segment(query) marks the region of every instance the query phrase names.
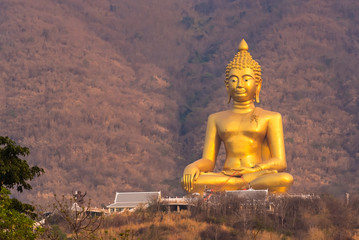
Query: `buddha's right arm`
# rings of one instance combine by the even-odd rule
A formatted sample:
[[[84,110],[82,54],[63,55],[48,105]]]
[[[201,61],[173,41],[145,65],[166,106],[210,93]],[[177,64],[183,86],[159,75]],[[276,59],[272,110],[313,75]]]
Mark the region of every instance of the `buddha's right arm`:
[[[215,120],[213,115],[210,115],[207,122],[207,127],[205,141],[202,158],[188,165],[184,170],[182,181],[183,186],[186,191],[191,191],[193,188],[193,182],[196,181],[200,174],[200,172],[206,172],[213,171],[215,165],[216,159],[220,145],[220,139],[218,135]]]
[[[186,172],[186,169],[195,168],[196,168],[201,172],[206,172],[213,171],[215,165],[213,161],[208,159],[204,159],[202,158],[188,165],[185,170]]]
[[[218,132],[214,114],[213,114],[208,117],[206,133],[203,151],[202,158],[202,159],[196,161],[195,164],[197,165],[201,172],[206,172],[213,171],[215,167],[216,160],[218,153],[221,141]]]
[[[213,171],[218,153],[220,145],[220,139],[217,132],[217,129],[214,116],[210,115],[207,122],[207,127],[204,146],[202,158],[188,165],[185,169],[184,174],[189,174],[193,172],[198,169],[201,172],[206,172]]]

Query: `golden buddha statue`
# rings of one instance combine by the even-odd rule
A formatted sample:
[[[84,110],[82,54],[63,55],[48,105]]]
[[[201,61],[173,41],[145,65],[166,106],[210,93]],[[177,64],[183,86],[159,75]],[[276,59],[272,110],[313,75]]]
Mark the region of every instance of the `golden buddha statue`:
[[[248,51],[248,45],[243,39],[239,46],[239,50],[232,61],[227,65],[225,84],[229,98],[228,103],[233,99],[233,109],[212,114],[208,118],[205,141],[202,158],[190,164],[185,168],[181,182],[183,187],[187,192],[203,194],[206,188],[213,191],[238,190],[251,188],[256,189],[267,189],[272,193],[285,193],[293,183],[293,176],[282,171],[286,170],[286,162],[282,123],[282,119],[279,113],[265,110],[254,105],[254,101],[259,102],[259,96],[262,82],[260,65],[252,57]],[[223,142],[226,150],[226,157],[222,172],[218,173],[213,172],[221,142]]]

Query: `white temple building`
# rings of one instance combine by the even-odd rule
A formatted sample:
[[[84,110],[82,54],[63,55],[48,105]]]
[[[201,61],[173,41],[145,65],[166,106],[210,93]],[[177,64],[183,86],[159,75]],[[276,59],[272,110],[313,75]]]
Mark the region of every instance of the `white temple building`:
[[[137,207],[141,206],[145,207],[149,204],[148,203],[154,200],[160,200],[161,198],[161,194],[160,190],[159,192],[116,192],[114,203],[111,204],[106,207],[109,209],[109,213],[120,212],[124,211],[125,210],[131,210]]]

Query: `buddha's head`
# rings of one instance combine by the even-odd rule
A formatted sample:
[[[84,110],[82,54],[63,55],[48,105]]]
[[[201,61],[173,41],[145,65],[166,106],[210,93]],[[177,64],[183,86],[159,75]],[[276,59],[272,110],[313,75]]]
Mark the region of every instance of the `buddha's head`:
[[[229,97],[228,104],[233,97],[235,99],[237,93],[237,99],[243,99],[243,101],[254,100],[258,103],[259,101],[259,95],[261,88],[262,83],[261,74],[261,68],[259,64],[254,60],[248,51],[248,46],[244,39],[243,39],[239,45],[238,53],[237,53],[232,61],[227,65],[226,72],[226,76],[225,83],[227,91]],[[237,84],[238,89],[240,84],[244,84],[247,92],[243,94],[247,96],[240,97],[241,91],[234,91],[235,84]],[[252,80],[253,84],[250,84]],[[236,80],[238,83],[235,83]],[[250,99],[247,98],[250,97]]]

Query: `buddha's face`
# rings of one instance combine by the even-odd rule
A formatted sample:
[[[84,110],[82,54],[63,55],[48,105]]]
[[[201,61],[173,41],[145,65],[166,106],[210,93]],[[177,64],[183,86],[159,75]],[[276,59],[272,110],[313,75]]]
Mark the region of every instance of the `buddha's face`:
[[[234,101],[240,102],[244,102],[252,100],[254,100],[256,93],[257,89],[259,92],[260,88],[256,83],[255,75],[252,69],[248,68],[244,68],[242,69],[234,69],[230,70],[229,75],[229,81],[227,87],[228,94],[232,97]]]

